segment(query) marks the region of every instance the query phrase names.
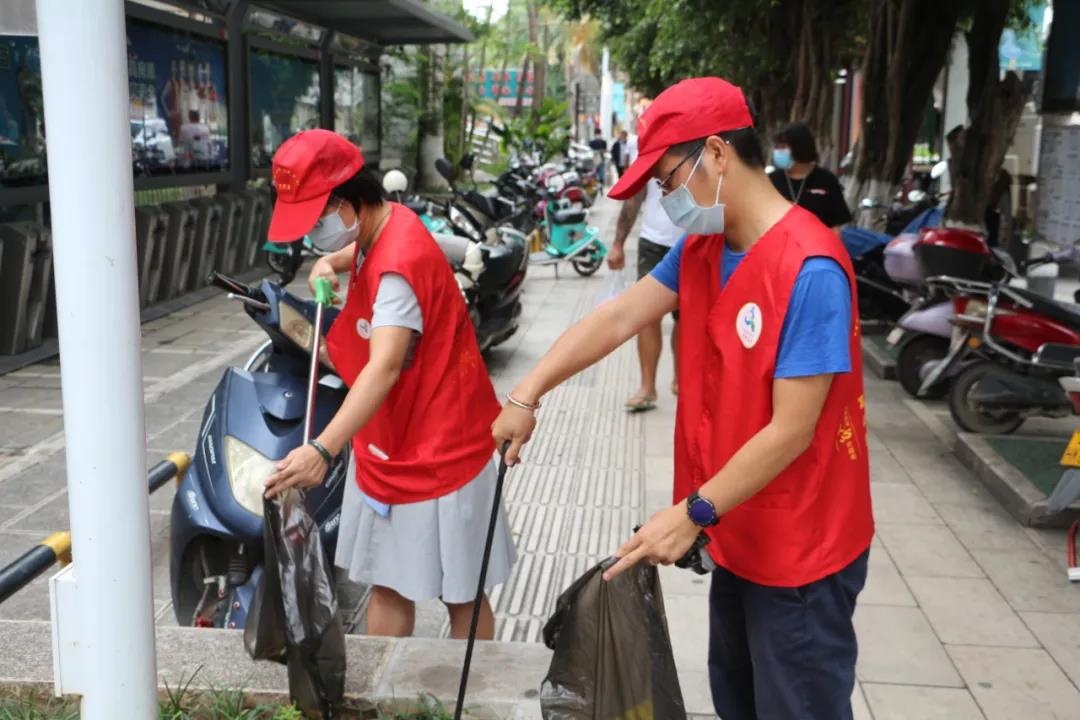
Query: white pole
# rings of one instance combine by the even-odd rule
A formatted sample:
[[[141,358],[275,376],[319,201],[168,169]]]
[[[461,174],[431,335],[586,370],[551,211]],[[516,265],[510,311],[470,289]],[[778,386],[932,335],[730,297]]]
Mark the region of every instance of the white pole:
[[[155,656],[140,346],[141,342],[134,221],[124,0],[37,0],[56,284],[70,516],[79,611],[80,674],[85,680],[82,720],[157,719]]]
[[[611,116],[613,108],[613,79],[609,68],[610,56],[608,47],[604,46],[602,52],[601,84],[600,99],[600,124],[604,138],[611,139],[613,130]]]

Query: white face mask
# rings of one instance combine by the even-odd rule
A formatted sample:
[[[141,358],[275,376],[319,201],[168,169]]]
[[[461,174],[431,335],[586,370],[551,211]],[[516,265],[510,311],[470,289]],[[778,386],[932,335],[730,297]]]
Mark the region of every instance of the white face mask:
[[[699,206],[687,186],[706,152],[702,151],[684,183],[678,188],[659,200],[673,224],[685,230],[690,234],[718,234],[724,231],[724,204],[719,203],[719,194],[723,176],[719,176],[714,204],[708,207]]]
[[[346,227],[339,213],[335,211],[329,215],[321,218],[308,234],[308,238],[313,246],[321,252],[330,253],[341,250],[357,239],[359,232],[359,216],[358,213],[351,227]]]

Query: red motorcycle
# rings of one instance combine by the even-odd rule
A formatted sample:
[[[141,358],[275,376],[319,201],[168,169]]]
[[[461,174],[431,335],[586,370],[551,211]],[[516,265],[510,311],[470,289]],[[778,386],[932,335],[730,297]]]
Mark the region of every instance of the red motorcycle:
[[[950,411],[955,422],[968,432],[1003,434],[1015,432],[1028,417],[1065,417],[1073,411],[1073,405],[1057,380],[1073,372],[1075,359],[1080,358],[1080,309],[1044,297],[1027,290],[996,283],[986,295],[963,294],[954,298],[953,334],[948,355],[932,372],[937,377],[945,376],[959,362],[968,366],[953,380],[948,396]],[[1074,248],[1069,251],[1078,256],[1080,252]]]

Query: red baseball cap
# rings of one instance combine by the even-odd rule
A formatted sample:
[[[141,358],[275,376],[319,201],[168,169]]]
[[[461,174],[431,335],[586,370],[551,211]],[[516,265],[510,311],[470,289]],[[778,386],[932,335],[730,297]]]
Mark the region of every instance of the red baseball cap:
[[[331,191],[355,175],[365,165],[360,149],[337,133],[322,129],[301,131],[285,141],[274,154],[272,169],[272,181],[277,194],[267,237],[272,242],[293,242],[307,234],[317,223],[328,201]]]
[[[663,91],[646,110],[638,122],[638,157],[623,174],[609,193],[611,198],[622,200],[632,197],[642,189],[657,162],[671,146],[724,132],[754,126],[751,114],[742,89],[717,77],[704,77],[684,80]]]

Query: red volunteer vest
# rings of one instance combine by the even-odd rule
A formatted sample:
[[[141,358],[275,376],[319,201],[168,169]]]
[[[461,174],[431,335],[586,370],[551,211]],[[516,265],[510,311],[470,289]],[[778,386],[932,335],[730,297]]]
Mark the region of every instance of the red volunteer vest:
[[[852,292],[853,325],[850,339],[851,373],[835,375],[810,448],[757,494],[722,517],[710,531],[709,549],[714,561],[740,577],[762,585],[793,587],[808,584],[842,569],[868,548],[873,534],[860,343],[855,280],[851,264],[838,237],[809,213],[796,205],[752,247],[721,292],[720,284],[724,239],[722,235],[692,236],[686,239],[680,266],[679,292],[680,298],[679,391],[675,440],[675,499],[678,503],[721,470],[732,456],[771,420],[773,377],[782,326],[795,280],[806,258],[817,256],[831,257],[845,269]]]
[[[456,490],[473,480],[491,459],[495,449],[489,426],[501,410],[482,359],[466,307],[445,255],[413,211],[391,202],[391,215],[358,270],[354,261],[346,303],[327,335],[328,352],[342,380],[351,387],[370,357],[371,319],[380,277],[387,272],[399,273],[408,281],[420,303],[424,331],[416,346],[411,366],[407,367],[374,416],[353,440],[358,482],[364,493],[382,503],[405,504],[441,497]]]

